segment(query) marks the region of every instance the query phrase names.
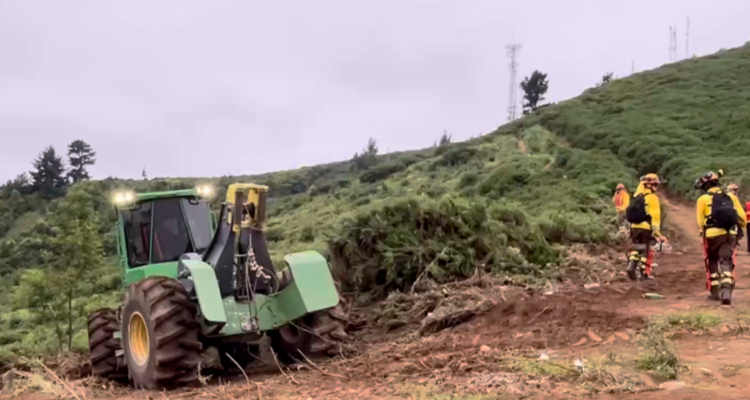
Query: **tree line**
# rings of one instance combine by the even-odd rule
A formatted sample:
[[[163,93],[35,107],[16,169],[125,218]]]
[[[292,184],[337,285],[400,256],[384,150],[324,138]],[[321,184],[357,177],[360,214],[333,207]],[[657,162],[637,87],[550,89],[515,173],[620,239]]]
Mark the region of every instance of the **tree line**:
[[[53,146],[47,146],[32,162],[33,169],[27,173],[22,173],[14,179],[7,182],[4,187],[8,195],[14,191],[20,194],[28,194],[39,193],[44,199],[51,199],[64,196],[69,185],[90,179],[88,168],[96,163],[96,153],[90,145],[82,140],[75,140],[68,145],[67,154],[68,159],[66,163]]]

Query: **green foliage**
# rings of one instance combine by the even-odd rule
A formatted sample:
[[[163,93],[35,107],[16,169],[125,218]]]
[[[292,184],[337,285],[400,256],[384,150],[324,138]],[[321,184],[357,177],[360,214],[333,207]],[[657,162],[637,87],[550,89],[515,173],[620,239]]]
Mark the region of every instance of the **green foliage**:
[[[366,147],[362,150],[361,154],[357,153],[352,159],[353,167],[356,169],[361,170],[369,167],[375,164],[377,160],[378,149],[376,142],[373,138],[370,138]]]
[[[601,80],[597,85],[597,87],[600,86],[604,85],[608,83],[614,79],[614,75],[613,72],[608,72],[603,75]]]
[[[728,173],[725,182],[736,181],[744,193],[750,193],[750,156],[747,150],[750,143],[750,104],[747,100],[750,90],[750,75],[744,73],[750,66],[750,44],[707,57],[691,59],[667,65],[655,70],[615,80],[603,86],[585,91],[581,96],[546,108],[525,123],[539,123],[568,140],[571,145],[584,149],[608,149],[640,174],[655,172],[669,181],[665,187],[672,192],[693,196],[698,194],[692,187],[693,181],[707,171],[722,168]]]
[[[503,365],[509,370],[513,372],[519,372],[529,376],[552,377],[556,377],[560,378],[570,376],[573,372],[571,369],[554,363],[546,362],[541,361],[524,357],[508,357],[503,360]]]
[[[663,331],[678,329],[699,330],[706,330],[717,327],[722,323],[722,318],[720,315],[702,312],[686,312],[684,313],[668,314],[668,315],[655,318],[652,323],[655,327]]]
[[[0,194],[3,198],[18,197],[29,194],[33,191],[32,182],[29,174],[24,172],[12,180],[7,181],[5,185],[2,186],[2,191],[0,191]]]
[[[639,343],[641,352],[637,361],[637,365],[639,369],[650,371],[660,378],[667,380],[677,379],[680,375],[684,367],[681,361],[678,357],[673,343],[666,338],[663,330],[658,327],[650,324],[639,336]]]
[[[53,326],[60,350],[72,350],[73,338],[78,328],[76,322],[82,318],[85,303],[75,301],[80,294],[93,292],[92,284],[96,277],[96,273],[104,262],[101,237],[98,232],[97,214],[93,214],[85,192],[76,187],[71,192],[50,216],[52,223],[51,235],[48,248],[44,250],[42,256],[44,268],[29,269],[22,272],[19,284],[14,291],[14,303],[18,308],[29,310],[38,323],[42,321]]]
[[[439,281],[470,276],[476,268],[512,273],[534,273],[539,268],[534,265],[545,265],[556,260],[558,254],[546,241],[538,228],[530,224],[525,214],[514,205],[501,203],[490,204],[478,199],[472,201],[448,197],[438,200],[417,197],[397,199],[380,206],[365,209],[342,221],[329,242],[332,251],[343,268],[344,280],[360,291],[375,290],[383,294],[391,290],[408,288],[423,272]]]
[[[365,171],[359,178],[361,183],[372,183],[384,180],[391,176],[393,174],[405,170],[410,165],[417,161],[412,158],[404,158],[377,165]]]
[[[57,155],[54,147],[50,146],[41,152],[37,159],[33,161],[34,170],[30,173],[33,179],[33,186],[34,190],[40,192],[43,197],[48,199],[57,197],[64,195],[67,182],[65,174],[65,167],[62,158]]]
[[[67,177],[70,182],[74,183],[90,179],[90,176],[86,168],[95,164],[95,159],[96,153],[89,144],[81,140],[76,140],[69,144],[68,149],[69,164],[70,168]],[[145,176],[145,168],[144,170],[144,178]]]
[[[528,114],[532,113],[540,107],[539,103],[545,99],[544,96],[548,89],[549,83],[547,79],[547,74],[541,72],[537,70],[534,70],[530,77],[527,77],[519,84],[524,92],[523,114]]]
[[[447,150],[445,152],[441,152],[442,154],[440,158],[433,162],[433,169],[438,166],[449,167],[465,164],[477,154],[477,150],[468,146],[460,144],[447,148],[448,145],[442,146]]]
[[[443,147],[448,145],[452,142],[452,138],[450,134],[449,136],[447,133],[447,131],[444,131],[443,135],[442,135],[438,144],[438,146]]]

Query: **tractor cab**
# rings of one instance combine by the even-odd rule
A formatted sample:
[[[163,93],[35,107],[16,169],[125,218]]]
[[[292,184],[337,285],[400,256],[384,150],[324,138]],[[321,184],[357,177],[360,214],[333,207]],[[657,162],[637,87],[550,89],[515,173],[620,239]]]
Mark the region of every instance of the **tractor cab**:
[[[114,201],[118,217],[117,227],[118,251],[126,285],[153,274],[172,276],[176,275],[178,262],[185,253],[203,254],[211,242],[213,233],[211,213],[208,205],[210,189],[204,188],[142,194],[135,194],[131,192],[121,192],[114,195]]]
[[[279,282],[269,256],[264,235],[267,186],[249,184],[233,184],[228,188],[226,201],[222,205],[218,222],[208,206],[214,191],[210,186],[200,186],[194,189],[140,194],[129,192],[117,192],[113,198],[118,214],[118,251],[126,285],[152,275],[161,275],[179,278],[179,261],[184,258],[199,258],[212,266],[216,271],[222,297],[233,295],[239,300],[249,298],[247,278],[252,278],[253,291],[267,294],[279,289]],[[257,269],[247,274],[239,265]],[[265,276],[261,281],[256,281],[257,276]]]

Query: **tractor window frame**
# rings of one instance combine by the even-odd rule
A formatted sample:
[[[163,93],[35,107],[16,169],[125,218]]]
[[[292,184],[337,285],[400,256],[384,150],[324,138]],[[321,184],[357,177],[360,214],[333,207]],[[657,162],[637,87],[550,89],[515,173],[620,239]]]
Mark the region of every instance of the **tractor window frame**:
[[[122,229],[124,238],[125,256],[128,267],[133,268],[143,267],[151,262],[151,254],[152,242],[151,238],[153,227],[153,204],[149,202],[145,203],[139,203],[131,209],[121,211],[120,216],[123,228]],[[138,229],[138,235],[133,235],[132,224],[132,217],[134,212],[144,212],[148,212],[148,225],[147,238],[148,244],[144,250],[140,255],[134,253],[133,240],[139,238],[142,242],[144,237],[142,229]],[[145,255],[145,259],[139,259],[141,255]]]
[[[152,201],[153,207],[152,213],[151,236],[151,245],[150,264],[160,264],[178,261],[181,256],[187,253],[194,252],[195,247],[188,227],[185,213],[182,202],[183,198],[177,197],[157,199]],[[158,246],[160,255],[156,260],[156,247],[153,243],[157,233],[157,218],[161,217],[159,203],[163,204],[172,203],[176,203],[179,214],[179,218],[172,220],[177,224],[174,228],[174,234],[172,238],[167,236],[158,242],[163,243],[167,248],[162,250],[160,245]],[[177,241],[183,241],[185,237],[187,240],[182,250],[174,250],[184,244]],[[180,223],[184,234],[184,238],[180,233]],[[170,211],[174,213],[174,205]],[[164,232],[168,233],[170,229],[166,229]]]
[[[147,266],[151,264],[160,264],[178,261],[183,254],[190,252],[203,253],[209,247],[214,233],[211,221],[211,211],[209,205],[205,203],[194,197],[168,197],[138,202],[133,208],[126,210],[121,210],[122,230],[125,242],[125,257],[128,268],[138,268]],[[161,257],[157,256],[154,240],[157,233],[157,224],[160,214],[164,212],[165,205],[159,203],[172,203],[172,209],[168,211],[174,218],[179,213],[179,218],[172,219],[172,223],[177,225],[173,227],[174,235],[170,240],[180,236],[179,232],[181,228],[185,232],[187,239],[184,251],[177,255],[177,250],[169,249],[166,256],[162,253]],[[142,246],[146,252],[136,255],[133,250],[132,241],[136,237],[143,241],[143,232],[139,231],[137,235],[133,235],[131,224],[133,213],[146,211],[148,214],[147,246]],[[199,215],[187,209],[188,205],[202,205],[200,209],[202,215],[205,210],[205,221],[190,226],[190,218],[196,219]],[[196,246],[196,237],[201,229],[205,229],[209,237],[201,237],[198,241],[203,241]],[[171,242],[167,246],[174,246],[176,242]],[[175,203],[180,211],[175,210]],[[142,228],[146,226],[141,220]],[[183,237],[178,240],[182,242]]]
[[[201,201],[194,197],[182,197],[180,201],[185,223],[192,245],[193,251],[199,254],[205,252],[210,245],[213,231],[210,218],[211,211],[208,203]],[[188,209],[188,205],[193,206],[199,206],[200,218],[203,221],[198,224],[191,225],[191,218],[197,221],[199,214],[193,213]],[[202,228],[207,236],[199,238],[204,242],[198,243],[197,235]],[[199,225],[204,223],[204,227]]]

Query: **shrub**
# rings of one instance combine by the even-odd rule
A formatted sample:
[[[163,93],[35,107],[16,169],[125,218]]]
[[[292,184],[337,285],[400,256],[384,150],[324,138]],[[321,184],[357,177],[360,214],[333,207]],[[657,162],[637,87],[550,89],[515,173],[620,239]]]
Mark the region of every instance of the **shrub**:
[[[569,244],[578,242],[589,243],[604,242],[608,241],[611,228],[602,223],[603,221],[588,213],[551,210],[544,211],[538,221],[540,228],[546,239],[552,242]]]
[[[432,164],[433,168],[443,166],[458,166],[466,163],[474,157],[478,153],[477,149],[463,145],[453,146],[455,147],[444,146],[438,149],[445,149],[441,157]]]
[[[479,175],[475,172],[467,172],[462,175],[457,188],[462,189],[471,186],[478,182],[479,178]]]
[[[519,160],[515,160],[500,165],[493,170],[491,174],[484,179],[478,188],[479,194],[493,198],[499,198],[507,195],[510,191],[524,187],[528,183],[531,178],[532,174],[523,161]]]
[[[299,239],[301,242],[306,243],[313,242],[315,239],[315,233],[312,227],[308,226],[304,226],[300,232]]]
[[[378,165],[367,170],[359,177],[361,183],[374,183],[386,179],[395,173],[405,170],[408,166],[408,164],[396,161]]]
[[[438,200],[419,198],[405,198],[393,200],[382,206],[362,210],[344,220],[335,230],[329,241],[330,250],[338,264],[335,269],[343,272],[343,279],[349,286],[361,291],[374,291],[381,296],[389,291],[407,289],[423,272],[439,282],[472,275],[476,268],[517,273],[537,273],[540,266],[553,261],[559,256],[536,226],[532,225],[521,210],[510,204],[494,204],[488,207],[483,201],[472,201],[445,197]]]

